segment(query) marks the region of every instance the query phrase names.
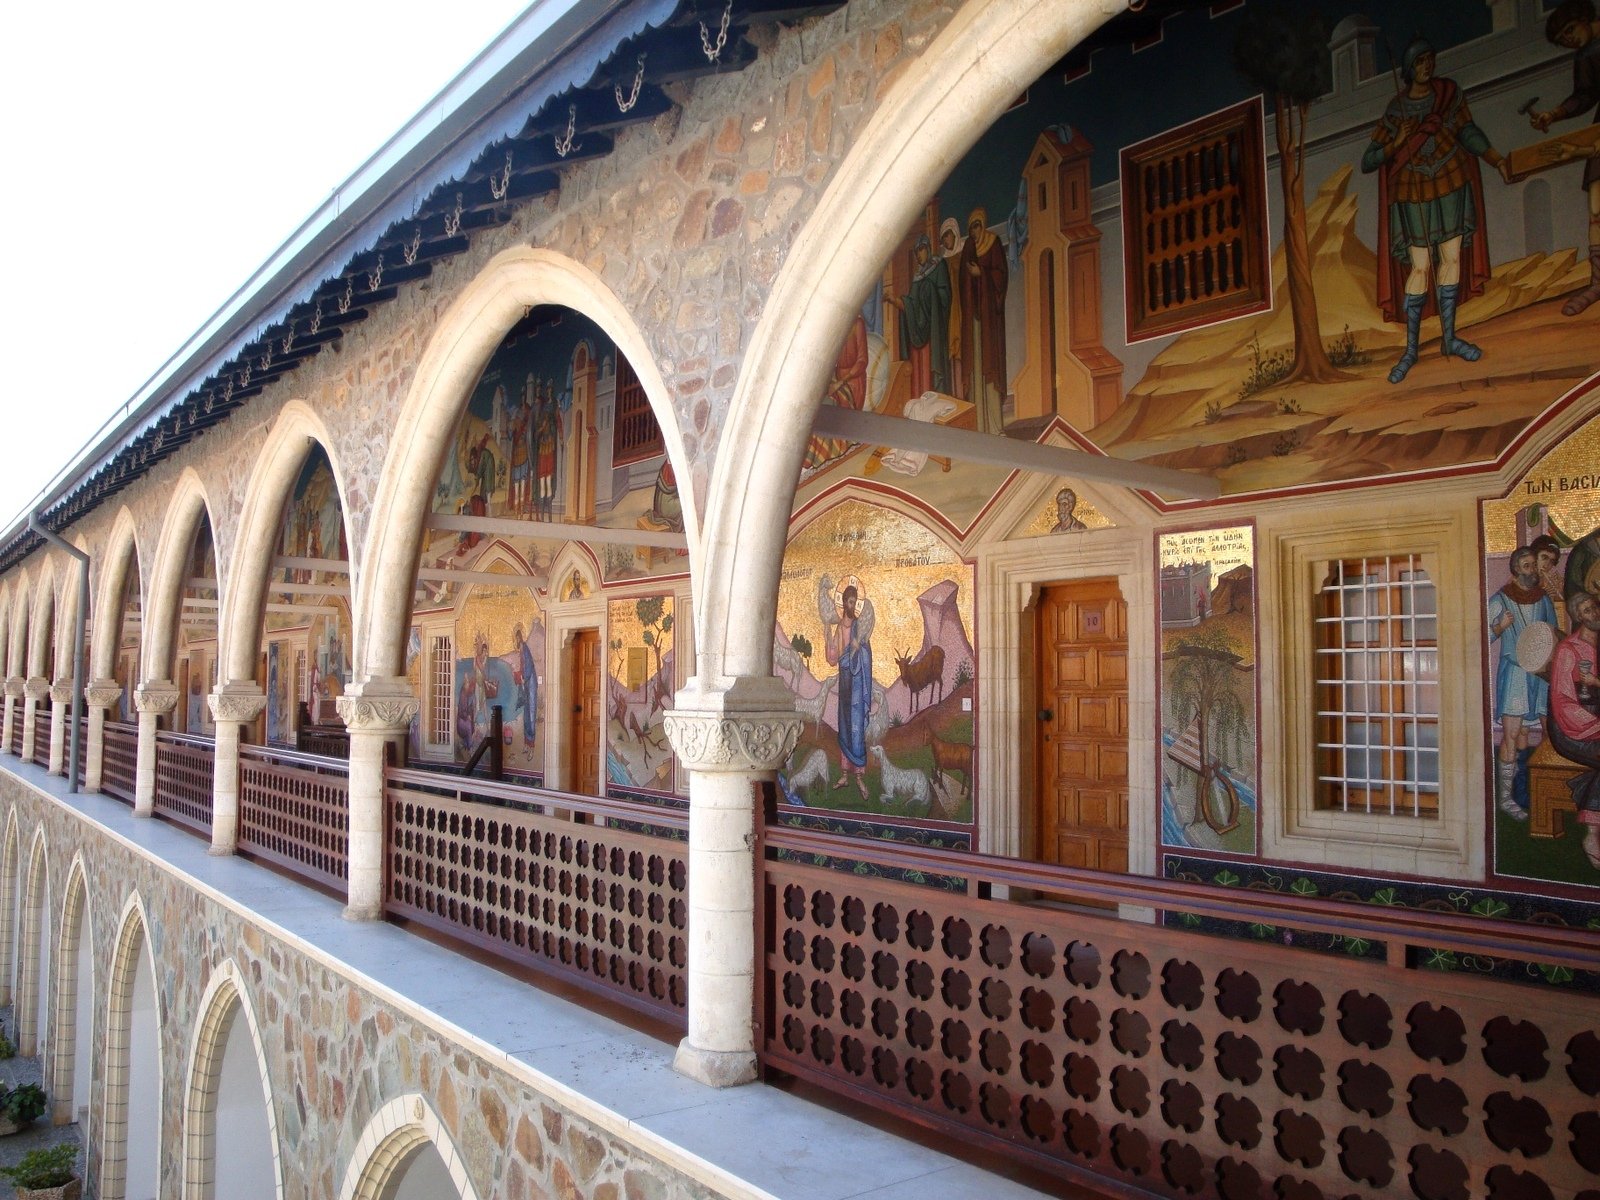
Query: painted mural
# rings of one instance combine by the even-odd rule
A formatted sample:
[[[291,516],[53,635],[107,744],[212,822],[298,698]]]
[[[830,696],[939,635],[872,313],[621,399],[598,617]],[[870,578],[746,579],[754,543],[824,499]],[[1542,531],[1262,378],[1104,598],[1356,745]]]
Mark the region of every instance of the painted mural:
[[[1164,846],[1243,854],[1256,853],[1258,824],[1257,699],[1254,556],[1254,530],[1248,526],[1165,533],[1158,537],[1159,579],[1161,734],[1161,839]]]
[[[774,641],[774,670],[791,688],[804,721],[797,746],[778,778],[790,806],[964,824],[974,821],[974,719],[976,664],[972,643],[974,572],[936,534],[912,517],[851,498],[824,511],[792,535],[784,560]]]
[[[180,619],[175,682],[179,685],[181,709],[174,714],[174,728],[184,733],[214,736],[215,727],[207,698],[215,683],[218,611],[218,576],[214,542],[209,520],[202,517],[187,564],[183,594],[183,611]]]
[[[663,720],[675,694],[674,607],[672,596],[656,595],[611,600],[607,607],[606,775],[608,784],[657,791],[672,791],[674,761]]]
[[[1600,23],[1556,18],[1536,6],[1413,0],[1251,0],[1231,5],[1175,4],[1156,35],[1136,47],[1111,30],[1040,78],[958,165],[904,236],[847,334],[826,390],[825,403],[1016,437],[1041,438],[1059,421],[1110,455],[1216,475],[1229,493],[1257,492],[1493,461],[1539,413],[1593,381],[1593,347],[1600,332],[1600,144],[1591,79]],[[1005,471],[817,436],[805,457],[800,501],[843,477],[917,497],[964,530],[1003,481]]]
[[[1495,871],[1498,875],[1600,888],[1600,671],[1600,472],[1600,421],[1591,420],[1533,467],[1504,498],[1482,504],[1486,610],[1487,688]]]
[[[349,576],[347,569],[318,568],[306,564],[312,560],[347,562],[349,555],[339,493],[325,452],[318,446],[312,449],[284,506],[279,533],[279,555],[302,562],[272,569],[266,625],[269,632],[305,626],[320,609],[321,599],[331,587],[348,598]]]
[[[457,612],[453,644],[456,648],[454,735],[455,758],[466,761],[492,731],[494,708],[500,709],[504,769],[511,774],[542,776],[543,767],[543,717],[542,698],[546,642],[544,614],[531,588],[509,582],[503,586],[476,584],[469,588]],[[498,560],[490,573],[516,574],[516,565]]]

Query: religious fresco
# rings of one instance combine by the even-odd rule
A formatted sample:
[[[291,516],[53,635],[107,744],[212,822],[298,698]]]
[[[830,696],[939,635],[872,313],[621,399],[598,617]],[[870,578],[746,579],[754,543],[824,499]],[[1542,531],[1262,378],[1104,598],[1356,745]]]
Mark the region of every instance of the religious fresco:
[[[974,571],[934,532],[910,516],[850,498],[816,516],[791,535],[783,565],[774,638],[774,671],[791,689],[804,720],[795,750],[778,774],[784,801],[789,806],[967,825],[974,821],[974,716],[976,665],[972,642]]]
[[[290,656],[287,642],[273,641],[267,647],[266,709],[265,739],[269,744],[288,745],[293,743],[294,737],[288,673]]]
[[[827,404],[1015,437],[1038,438],[1062,421],[1109,455],[1215,475],[1231,495],[1492,462],[1542,411],[1593,381],[1600,315],[1600,232],[1587,215],[1600,196],[1594,104],[1562,103],[1574,86],[1573,44],[1527,7],[1414,0],[1252,0],[1226,8],[1198,5],[1167,17],[1160,38],[1135,50],[1108,26],[1092,55],[1072,58],[1040,77],[949,175],[894,251],[846,335],[824,394]],[[1004,481],[1005,471],[814,435],[802,466],[800,501],[845,478],[916,497],[963,530]]]
[[[538,536],[537,524],[587,525],[653,533],[683,532],[682,509],[658,425],[632,369],[597,325],[572,310],[546,306],[534,309],[510,331],[476,382],[436,482],[432,512],[439,517],[511,518],[530,523],[529,535],[514,539],[514,548],[538,572],[547,569],[569,535]],[[688,572],[686,551],[597,542],[606,582]],[[429,528],[422,557],[423,572],[467,565],[490,538],[484,532]],[[449,603],[448,584],[435,580],[430,603]]]
[[[1161,841],[1163,846],[1249,855],[1257,852],[1258,784],[1254,530],[1247,526],[1164,533],[1158,536],[1161,722]]]
[[[1600,888],[1600,670],[1600,471],[1600,420],[1591,420],[1544,457],[1502,499],[1483,502],[1485,634],[1488,641],[1486,696],[1494,870],[1497,875]]]
[[[284,505],[278,536],[278,554],[287,558],[348,561],[348,545],[339,494],[328,458],[320,446],[313,446]],[[305,626],[320,602],[320,593],[296,590],[301,587],[338,588],[347,596],[350,578],[347,570],[331,570],[302,565],[274,567],[269,577],[266,627],[269,632]]]
[[[674,759],[665,731],[665,715],[675,695],[674,628],[674,602],[667,594],[611,600],[607,606],[606,782],[624,787],[670,792],[673,786]]]
[[[1114,527],[1114,522],[1078,493],[1071,484],[1063,484],[1055,489],[1030,520],[1024,523],[1013,536],[1018,538],[1077,533]]]
[[[475,584],[470,587],[457,611],[453,643],[456,648],[454,735],[455,758],[465,762],[491,732],[493,708],[500,708],[505,771],[524,776],[543,776],[543,686],[545,679],[546,645],[544,613],[533,590],[524,584],[509,583],[503,586]],[[491,573],[512,573],[511,565],[499,560],[488,567]]]

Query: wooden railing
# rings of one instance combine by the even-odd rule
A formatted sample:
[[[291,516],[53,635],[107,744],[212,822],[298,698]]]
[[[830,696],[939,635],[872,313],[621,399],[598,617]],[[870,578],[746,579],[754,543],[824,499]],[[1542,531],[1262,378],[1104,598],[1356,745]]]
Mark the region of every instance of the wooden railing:
[[[348,729],[342,725],[305,725],[297,729],[295,750],[305,754],[342,759],[348,759],[350,744]]]
[[[348,764],[344,760],[299,753],[294,751],[245,745],[240,747],[238,848],[242,852],[276,865],[343,896],[348,876]]]
[[[87,762],[87,750],[89,738],[89,719],[85,716],[78,720],[79,738],[79,757],[75,783],[77,788],[81,790],[84,784]],[[71,741],[69,732],[69,738],[64,750],[63,767],[67,770],[71,770]]]
[[[688,897],[685,812],[391,767],[386,773],[386,911],[680,1025],[684,1022]]]
[[[137,725],[106,721],[103,727],[102,746],[102,768],[101,791],[130,804],[134,803],[136,791],[137,747]]]
[[[32,748],[32,761],[35,765],[48,768],[53,726],[53,704],[46,699],[40,702],[35,708],[35,730]]]
[[[10,750],[12,754],[20,758],[22,744],[23,702],[20,698],[7,697],[4,701],[11,710],[12,722],[11,729]]]
[[[215,746],[211,739],[158,731],[156,735],[154,812],[193,832],[209,837],[211,829]]]
[[[1569,1196],[1595,1186],[1600,1170],[1600,1005],[1593,996],[1421,969],[1425,948],[1600,971],[1600,934],[1053,868],[978,855],[904,847],[768,826],[763,857],[764,988],[757,1029],[763,1064],[982,1143],[1067,1178],[1170,1196],[1278,1197],[1324,1195]],[[1235,941],[1141,920],[990,899],[1001,885],[1055,898],[1121,905],[1130,913],[1179,912],[1383,940],[1388,961],[1367,962],[1267,943]],[[873,875],[909,871],[944,888]]]

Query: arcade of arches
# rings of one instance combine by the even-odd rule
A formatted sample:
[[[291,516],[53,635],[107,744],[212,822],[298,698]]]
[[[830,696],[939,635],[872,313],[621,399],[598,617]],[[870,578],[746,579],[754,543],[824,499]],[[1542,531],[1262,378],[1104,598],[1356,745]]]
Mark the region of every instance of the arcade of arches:
[[[1600,392],[1589,268],[1595,189],[1549,185],[1595,142],[1563,107],[1535,131],[1513,102],[1525,91],[1565,96],[1572,63],[1537,0],[1496,0],[1444,19],[1419,0],[1290,21],[1286,2],[885,0],[774,17],[747,36],[743,69],[669,85],[662,113],[559,167],[559,189],[526,199],[491,179],[496,221],[450,228],[451,257],[372,302],[362,321],[14,562],[0,579],[1,774],[0,976],[23,1052],[42,1055],[56,1123],[82,1122],[98,1196],[414,1196],[712,1194],[722,1185],[598,1110],[472,1057],[480,1051],[143,848],[134,818],[154,818],[337,900],[357,937],[392,923],[583,995],[675,1041],[678,1073],[720,1087],[783,1072],[1048,1176],[1164,1195],[1329,1195],[1405,1181],[1417,1195],[1600,1195],[1594,993],[1600,986],[1600,681],[1591,670],[1600,620]],[[1449,109],[1462,194],[1418,200],[1410,105]],[[1315,102],[1292,104],[1261,39],[1291,39],[1319,81]],[[105,825],[55,794],[76,762],[80,789],[122,801]],[[1392,78],[1377,49],[1422,22],[1432,40]],[[1407,251],[1414,206],[1464,229]],[[1197,52],[1232,65],[1173,95]]]

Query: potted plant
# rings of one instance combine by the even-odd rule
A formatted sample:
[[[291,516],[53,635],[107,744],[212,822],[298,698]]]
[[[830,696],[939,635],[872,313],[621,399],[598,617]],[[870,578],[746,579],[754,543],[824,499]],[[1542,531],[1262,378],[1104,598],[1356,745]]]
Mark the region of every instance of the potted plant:
[[[0,1176],[6,1177],[15,1187],[18,1200],[80,1200],[82,1184],[75,1170],[79,1147],[74,1142],[64,1142],[49,1147],[30,1151],[14,1166],[0,1167]]]
[[[0,1135],[14,1134],[43,1114],[47,1108],[46,1095],[38,1084],[26,1083],[10,1089],[0,1090]]]

